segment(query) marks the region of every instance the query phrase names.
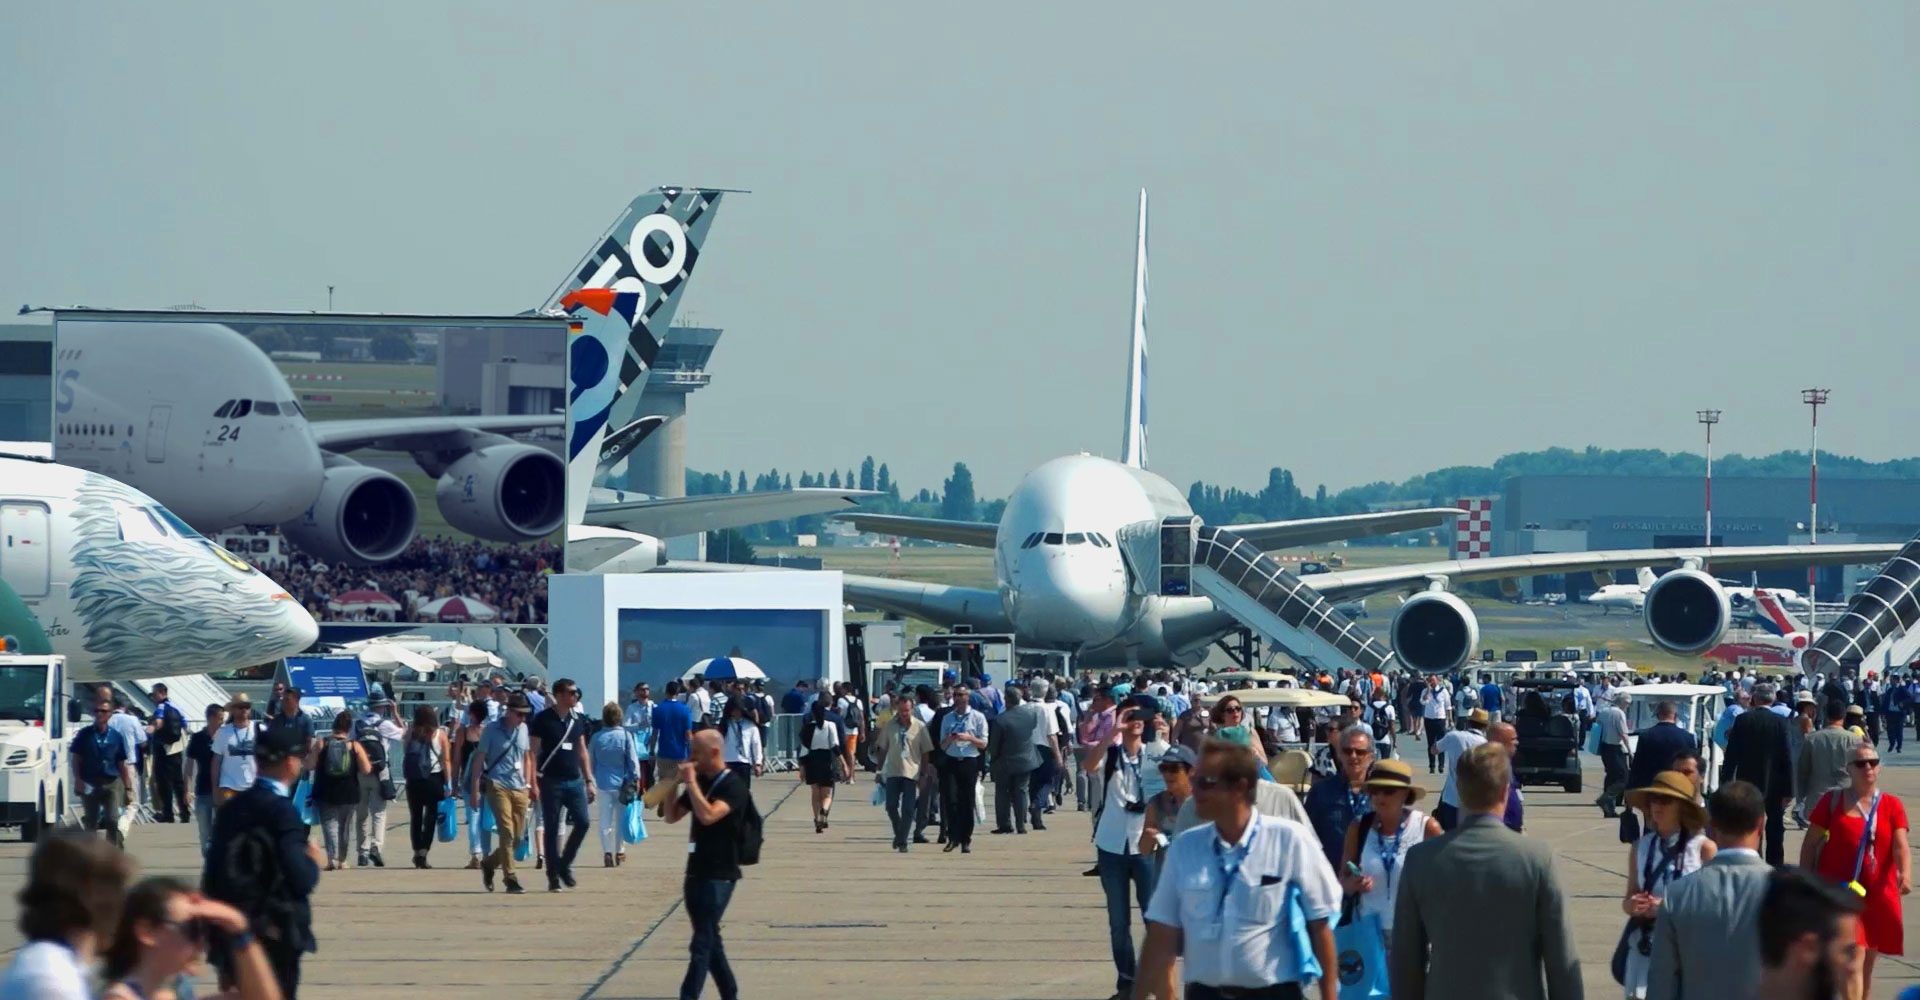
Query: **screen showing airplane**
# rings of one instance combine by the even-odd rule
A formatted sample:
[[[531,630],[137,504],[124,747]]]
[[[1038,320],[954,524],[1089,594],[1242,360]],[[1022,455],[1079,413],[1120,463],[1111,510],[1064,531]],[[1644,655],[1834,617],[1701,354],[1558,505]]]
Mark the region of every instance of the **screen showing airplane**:
[[[547,574],[561,571],[566,503],[565,458],[566,322],[548,317],[419,317],[301,314],[60,310],[55,312],[52,433],[56,461],[114,478],[149,495],[232,554],[272,575],[319,621],[545,624]]]

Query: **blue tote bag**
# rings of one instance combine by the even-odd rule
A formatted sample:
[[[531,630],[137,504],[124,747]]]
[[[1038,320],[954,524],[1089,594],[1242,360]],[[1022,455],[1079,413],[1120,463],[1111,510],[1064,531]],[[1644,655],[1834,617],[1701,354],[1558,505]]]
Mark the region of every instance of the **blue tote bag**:
[[[648,836],[643,816],[645,808],[638,799],[624,806],[622,830],[622,840],[629,845],[643,842]]]
[[[1374,916],[1365,914],[1335,927],[1335,947],[1338,970],[1338,994],[1341,1000],[1380,1000],[1389,996],[1389,978],[1380,925]]]
[[[458,805],[455,799],[449,797],[441,799],[437,805],[436,832],[437,840],[442,843],[452,842],[458,835]]]

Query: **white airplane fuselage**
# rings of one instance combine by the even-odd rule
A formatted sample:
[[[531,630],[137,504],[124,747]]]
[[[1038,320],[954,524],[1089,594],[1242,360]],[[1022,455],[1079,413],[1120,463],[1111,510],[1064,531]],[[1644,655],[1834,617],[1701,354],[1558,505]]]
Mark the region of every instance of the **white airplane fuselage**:
[[[127,336],[127,324],[111,321],[67,321],[60,324],[55,387],[55,455],[61,463],[109,476],[166,501],[167,507],[202,533],[245,524],[277,524],[299,518],[317,498],[323,483],[323,456],[285,378],[266,354],[228,326],[210,323],[168,323],[163,336]]]
[[[1584,603],[1601,608],[1605,614],[1617,609],[1633,612],[1640,612],[1644,606],[1646,591],[1644,587],[1638,585],[1618,584],[1612,584],[1601,587],[1584,597]]]
[[[1163,477],[1117,462],[1084,454],[1053,459],[1032,470],[1012,492],[997,528],[994,552],[996,579],[1005,612],[1023,646],[1078,651],[1080,662],[1090,666],[1199,659],[1198,651],[1169,642],[1162,625],[1165,612],[1177,602],[1211,603],[1201,597],[1169,598],[1133,594],[1117,542],[1120,528],[1134,523],[1193,513],[1184,496]]]
[[[106,476],[45,461],[0,457],[0,575],[34,616],[75,679],[131,679],[224,671],[266,663],[311,647],[319,632],[313,619],[280,585],[189,528],[179,517],[143,493]]]

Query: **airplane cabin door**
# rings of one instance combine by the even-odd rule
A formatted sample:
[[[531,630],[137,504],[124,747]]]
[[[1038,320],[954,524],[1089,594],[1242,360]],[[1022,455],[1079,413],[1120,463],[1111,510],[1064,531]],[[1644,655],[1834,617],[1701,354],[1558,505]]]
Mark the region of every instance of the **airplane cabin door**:
[[[151,463],[162,463],[166,456],[166,438],[170,417],[171,407],[162,405],[151,407],[146,435],[146,460]]]
[[[51,564],[50,517],[48,508],[37,503],[7,502],[0,504],[0,578],[22,599],[45,597],[49,593]]]

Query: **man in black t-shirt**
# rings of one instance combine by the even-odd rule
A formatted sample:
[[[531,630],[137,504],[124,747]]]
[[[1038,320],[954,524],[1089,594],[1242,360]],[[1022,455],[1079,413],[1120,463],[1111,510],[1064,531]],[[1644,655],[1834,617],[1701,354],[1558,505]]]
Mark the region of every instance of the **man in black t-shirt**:
[[[588,806],[598,796],[592,782],[588,748],[589,728],[588,719],[577,711],[579,692],[574,681],[562,678],[553,683],[551,703],[529,721],[530,751],[536,766],[549,892],[560,892],[577,886],[572,865],[589,829]],[[564,847],[559,844],[561,813],[564,809],[571,829]]]
[[[736,1000],[740,991],[727,959],[720,931],[721,921],[742,873],[740,863],[742,824],[752,804],[747,784],[731,776],[723,761],[723,740],[716,730],[704,730],[694,733],[690,742],[690,761],[680,765],[681,796],[667,803],[665,818],[670,824],[692,815],[689,853],[683,887],[685,908],[693,928],[689,966],[680,991],[681,998],[698,997],[710,972],[723,1000]]]
[[[205,727],[189,737],[184,755],[191,771],[191,812],[197,824],[200,847],[204,856],[210,842],[216,806],[217,763],[213,748],[213,739],[225,722],[225,706],[214,702],[205,708]]]

